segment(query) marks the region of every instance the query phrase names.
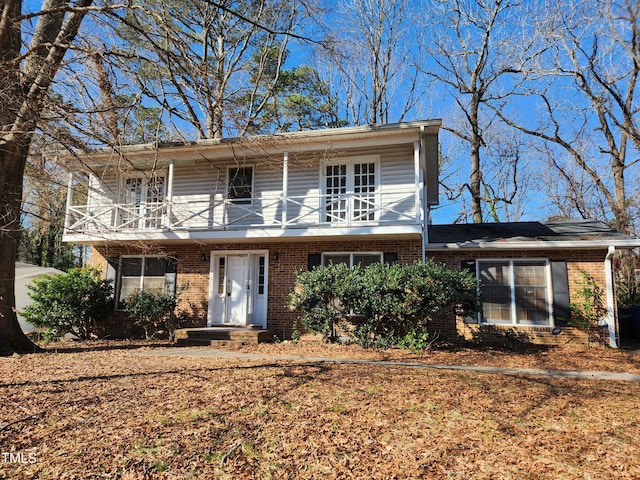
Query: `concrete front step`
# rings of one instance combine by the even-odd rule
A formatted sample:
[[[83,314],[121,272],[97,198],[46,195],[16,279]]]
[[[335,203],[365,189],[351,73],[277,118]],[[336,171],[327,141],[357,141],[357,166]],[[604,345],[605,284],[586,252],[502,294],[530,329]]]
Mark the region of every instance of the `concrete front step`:
[[[273,331],[267,329],[263,329],[246,327],[210,327],[206,328],[188,328],[176,330],[175,335],[176,343],[180,345],[219,346],[229,344],[264,343],[273,341]]]

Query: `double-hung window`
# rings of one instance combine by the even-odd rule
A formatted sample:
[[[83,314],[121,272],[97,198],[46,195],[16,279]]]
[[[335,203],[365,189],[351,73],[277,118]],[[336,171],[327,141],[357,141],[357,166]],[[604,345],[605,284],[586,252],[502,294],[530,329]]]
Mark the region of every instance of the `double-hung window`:
[[[378,177],[378,163],[374,161],[345,161],[326,164],[324,168],[323,188],[325,197],[323,214],[325,222],[360,222],[376,220],[376,196]]]
[[[228,173],[228,191],[227,196],[233,203],[240,204],[247,204],[251,203],[253,192],[253,167],[241,167],[239,168],[229,168]]]
[[[119,289],[118,294],[118,309],[124,309],[127,298],[131,295],[144,290],[158,294],[171,293],[175,293],[176,281],[176,264],[175,259],[166,257],[152,256],[144,256],[140,257],[122,257],[120,261],[120,272],[118,285]]]
[[[379,252],[356,252],[352,253],[322,253],[322,265],[325,266],[331,264],[336,264],[343,263],[351,267],[358,265],[362,267],[366,267],[374,263],[378,263],[383,261],[383,254]]]
[[[482,321],[487,323],[502,324],[550,326],[552,322],[551,307],[550,268],[547,260],[478,260],[477,265],[477,271],[482,287]]]

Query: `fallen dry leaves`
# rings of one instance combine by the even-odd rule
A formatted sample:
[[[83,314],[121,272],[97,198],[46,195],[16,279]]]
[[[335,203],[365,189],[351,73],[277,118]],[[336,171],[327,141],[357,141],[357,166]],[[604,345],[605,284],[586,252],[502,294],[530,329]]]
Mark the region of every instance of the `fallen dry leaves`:
[[[577,479],[640,478],[640,444],[639,405],[640,383],[522,377],[351,364],[299,364],[277,361],[148,356],[145,352],[170,347],[136,344],[82,345],[74,351],[60,347],[45,354],[0,359],[0,451],[9,455],[0,456],[0,477],[8,479],[130,479],[297,478]],[[582,351],[557,349],[516,352],[451,348],[420,355],[399,351],[373,352],[345,346],[276,344],[242,348],[254,352],[351,358],[377,358],[447,363],[639,372],[639,356],[597,348]]]

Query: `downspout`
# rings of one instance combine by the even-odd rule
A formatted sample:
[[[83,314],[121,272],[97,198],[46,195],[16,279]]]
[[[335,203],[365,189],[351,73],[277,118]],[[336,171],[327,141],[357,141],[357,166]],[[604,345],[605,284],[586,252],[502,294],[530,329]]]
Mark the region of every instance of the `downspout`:
[[[606,318],[608,326],[609,336],[609,346],[612,348],[618,348],[617,337],[618,327],[615,314],[615,299],[614,292],[613,269],[613,264],[612,259],[615,252],[615,246],[609,246],[605,260],[606,293],[607,301],[607,314]]]

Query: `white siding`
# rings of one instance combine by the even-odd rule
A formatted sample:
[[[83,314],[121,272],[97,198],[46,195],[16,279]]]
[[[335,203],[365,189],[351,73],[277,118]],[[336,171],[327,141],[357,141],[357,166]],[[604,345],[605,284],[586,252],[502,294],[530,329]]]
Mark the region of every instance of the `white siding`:
[[[313,224],[317,223],[319,216],[318,210],[320,205],[319,190],[320,183],[319,172],[319,164],[317,163],[307,163],[303,165],[295,165],[291,167],[289,171],[288,194],[290,200],[287,205],[287,220],[290,222],[297,219],[296,224]]]
[[[268,227],[281,228],[283,208],[282,199],[282,156],[274,156],[273,160],[213,162],[201,160],[187,164],[177,162],[174,167],[173,186],[173,201],[170,217],[166,225],[177,230],[212,230],[254,227]],[[362,158],[365,162],[368,156],[377,163],[378,202],[385,207],[377,214],[376,221],[386,224],[415,222],[415,181],[413,145],[394,146],[346,150],[332,153],[331,160]],[[294,226],[313,226],[323,221],[321,208],[325,201],[320,197],[324,193],[322,153],[311,156],[290,156],[289,167],[287,221],[297,220]],[[251,203],[226,202],[229,168],[253,166],[253,188]],[[118,202],[119,176],[113,176],[102,178],[92,178],[90,201],[91,205],[114,205]],[[113,225],[115,208],[105,210],[96,218],[100,222]]]
[[[226,187],[226,167],[222,165],[211,165],[207,163],[189,165],[175,165],[173,181],[173,203],[171,213],[170,225],[175,225],[179,229],[215,229],[222,223],[222,208],[220,204],[224,198]]]
[[[383,222],[390,221],[408,222],[415,220],[415,178],[413,145],[404,147],[385,148],[380,150],[380,167],[381,171],[380,182],[381,199],[385,203],[390,203],[389,207],[390,211],[382,211],[378,220]]]

